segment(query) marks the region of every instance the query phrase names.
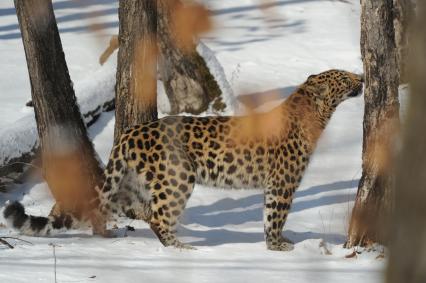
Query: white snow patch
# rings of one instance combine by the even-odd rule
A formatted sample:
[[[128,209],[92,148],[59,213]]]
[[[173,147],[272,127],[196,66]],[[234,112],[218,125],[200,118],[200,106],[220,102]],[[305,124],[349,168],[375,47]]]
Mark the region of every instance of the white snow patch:
[[[20,119],[14,123],[10,125],[5,126],[0,129],[0,164],[3,164],[7,161],[13,158],[21,156],[23,153],[28,152],[32,150],[38,139],[38,135],[34,115],[28,115],[25,117]]]

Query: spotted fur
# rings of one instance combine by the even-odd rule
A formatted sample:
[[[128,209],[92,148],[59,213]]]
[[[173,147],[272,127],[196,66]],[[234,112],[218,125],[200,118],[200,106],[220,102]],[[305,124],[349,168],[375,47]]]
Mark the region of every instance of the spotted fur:
[[[243,117],[196,117],[172,116],[132,127],[125,132],[112,150],[105,172],[105,183],[99,191],[99,197],[93,201],[96,207],[89,217],[95,232],[105,234],[105,222],[115,216],[122,214],[134,219],[142,219],[148,222],[164,246],[189,247],[176,239],[176,226],[196,183],[227,188],[264,188],[264,229],[267,248],[273,250],[292,250],[293,244],[282,236],[282,230],[288,215],[295,192],[301,181],[319,137],[337,106],[346,99],[360,94],[362,90],[362,76],[339,70],[331,70],[320,74],[311,76],[284,102],[278,107],[267,113]],[[75,226],[75,219],[63,215],[62,219],[52,218],[34,218],[25,214],[23,207],[15,203],[5,210],[5,217],[10,219],[15,227],[31,231],[31,234],[46,234],[63,227],[68,228]]]

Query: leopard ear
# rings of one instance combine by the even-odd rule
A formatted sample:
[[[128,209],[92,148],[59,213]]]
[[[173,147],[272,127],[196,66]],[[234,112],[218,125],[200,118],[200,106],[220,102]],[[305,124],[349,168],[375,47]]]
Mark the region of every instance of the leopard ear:
[[[329,88],[327,84],[319,84],[321,85],[313,84],[309,84],[305,85],[305,91],[307,92],[317,99],[324,99],[329,90]]]

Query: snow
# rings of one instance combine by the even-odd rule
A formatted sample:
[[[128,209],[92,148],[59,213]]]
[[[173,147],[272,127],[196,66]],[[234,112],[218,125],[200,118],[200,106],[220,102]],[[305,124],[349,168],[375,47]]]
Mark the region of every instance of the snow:
[[[266,250],[263,238],[262,207],[262,192],[255,190],[228,190],[198,186],[190,200],[179,230],[179,237],[197,248],[193,251],[164,248],[144,222],[121,219],[118,224],[117,238],[107,239],[91,236],[89,231],[75,231],[46,238],[20,237],[34,244],[8,240],[16,246],[12,251],[0,245],[0,282],[54,282],[53,243],[55,248],[57,262],[56,273],[58,282],[310,282],[381,282],[385,261],[377,258],[378,252],[364,252],[353,258],[344,258],[353,251],[342,249],[361,171],[361,158],[363,101],[362,97],[345,101],[336,111],[322,137],[299,189],[286,225],[284,235],[296,243],[292,252],[275,252]],[[207,58],[208,66],[216,76],[231,105],[237,106],[233,95],[246,95],[262,105],[259,109],[266,110],[283,101],[293,89],[310,75],[332,68],[337,68],[360,73],[362,69],[359,47],[359,0],[344,1],[280,0],[271,3],[272,9],[257,10],[258,0],[203,0],[213,12],[215,30],[204,36],[198,50]],[[107,97],[112,97],[115,78],[115,57],[101,68],[97,58],[108,44],[110,36],[117,33],[117,2],[113,0],[88,0],[84,1],[58,0],[54,4],[70,74],[75,83],[76,92],[82,109]],[[25,131],[27,135],[18,137],[31,141],[36,135],[32,110],[24,106],[30,97],[30,88],[23,49],[12,1],[0,1],[0,76],[5,79],[0,80],[0,135],[4,138],[4,132]],[[30,214],[47,215],[54,202],[44,182],[16,186],[12,193],[0,194],[0,207],[4,207],[7,200],[21,200]],[[114,115],[110,112],[101,115],[99,120],[88,130],[101,159],[105,164],[112,146]],[[22,151],[15,146],[16,140],[12,139],[0,146],[0,160],[2,150]],[[167,101],[160,85],[159,109],[163,114],[168,108]],[[17,236],[15,232],[0,226],[0,236]],[[103,29],[95,32],[87,27],[96,23],[104,24]],[[136,228],[135,232],[125,232],[125,224]],[[239,113],[242,109],[226,109]],[[6,223],[1,216],[0,223]]]
[[[8,124],[0,128],[0,136],[2,137],[0,140],[0,164],[4,164],[9,160],[13,158],[21,156],[24,152],[30,152],[37,143],[38,138],[36,124],[35,120],[34,115],[27,115],[12,124]]]

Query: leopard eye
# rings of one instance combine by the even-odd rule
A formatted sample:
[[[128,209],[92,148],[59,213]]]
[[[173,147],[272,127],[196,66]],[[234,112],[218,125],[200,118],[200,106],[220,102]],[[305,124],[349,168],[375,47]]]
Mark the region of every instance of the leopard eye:
[[[349,87],[350,86],[352,82],[350,78],[344,78],[343,80],[343,84],[347,87]]]

